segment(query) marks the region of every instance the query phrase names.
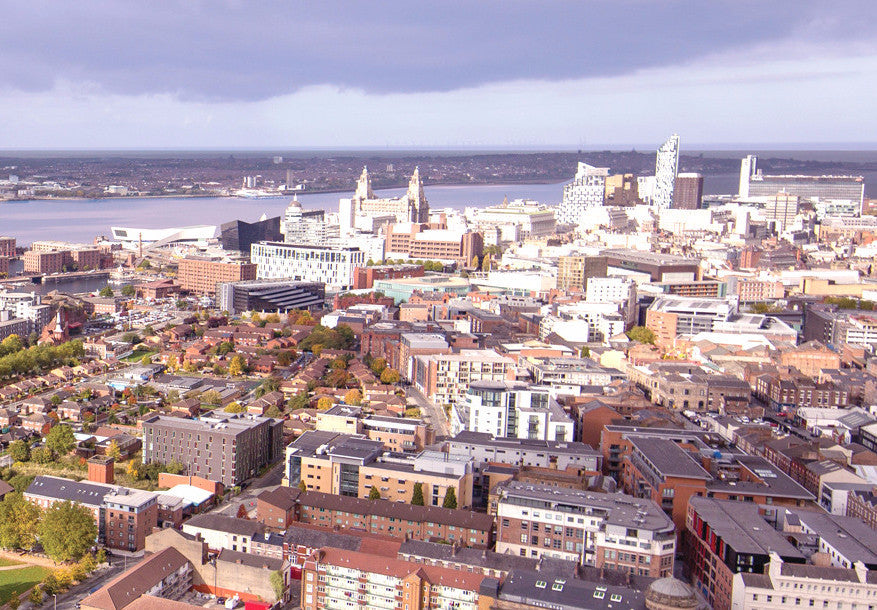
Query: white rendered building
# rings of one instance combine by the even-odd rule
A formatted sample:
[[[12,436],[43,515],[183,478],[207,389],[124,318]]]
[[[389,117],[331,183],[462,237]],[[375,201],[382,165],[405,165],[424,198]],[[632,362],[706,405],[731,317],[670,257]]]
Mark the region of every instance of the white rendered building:
[[[609,172],[609,168],[599,168],[580,162],[574,180],[564,187],[563,199],[557,212],[557,222],[565,224],[579,224],[583,216],[588,210],[603,206],[605,194],[605,182]]]
[[[257,279],[281,279],[286,278],[301,281],[313,281],[322,282],[329,286],[348,290],[353,284],[353,272],[356,267],[364,267],[366,261],[364,252],[355,247],[325,246],[271,242],[260,242],[251,246],[251,261],[257,265]]]
[[[678,169],[680,137],[674,133],[656,152],[655,189],[652,204],[659,208],[672,208],[673,196]]]

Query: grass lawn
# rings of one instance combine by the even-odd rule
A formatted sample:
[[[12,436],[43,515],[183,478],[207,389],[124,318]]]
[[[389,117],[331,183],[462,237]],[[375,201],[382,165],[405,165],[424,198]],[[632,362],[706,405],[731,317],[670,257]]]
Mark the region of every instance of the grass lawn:
[[[4,567],[16,565],[25,565],[21,562],[4,558],[0,558],[0,567]]]
[[[122,359],[124,361],[133,363],[134,362],[139,362],[145,356],[152,356],[158,353],[158,350],[153,350],[147,349],[141,350],[137,349],[130,355]]]
[[[11,596],[13,592],[24,593],[43,580],[47,574],[52,571],[47,568],[36,566],[31,566],[26,568],[0,571],[0,603],[6,603]]]

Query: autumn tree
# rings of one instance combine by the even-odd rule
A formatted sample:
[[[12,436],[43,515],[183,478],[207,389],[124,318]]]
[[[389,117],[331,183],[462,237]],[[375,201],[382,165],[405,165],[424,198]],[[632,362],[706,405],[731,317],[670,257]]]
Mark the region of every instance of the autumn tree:
[[[656,339],[654,332],[649,328],[642,326],[635,326],[626,333],[631,340],[646,344],[654,344]]]
[[[324,396],[319,399],[316,407],[320,410],[329,410],[333,405],[334,403],[331,397]]]
[[[0,546],[7,549],[21,549],[30,550],[35,546],[37,539],[41,514],[39,507],[24,499],[23,494],[16,492],[9,492],[0,503]]]
[[[344,402],[349,405],[354,406],[360,406],[362,402],[363,397],[361,392],[357,389],[351,389],[345,394],[344,398]]]
[[[107,447],[106,454],[107,456],[112,458],[117,461],[121,458],[121,450],[119,444],[115,440],[111,440]]]
[[[237,355],[232,358],[228,368],[228,371],[231,376],[239,376],[243,374],[246,368],[246,362],[241,355]]]
[[[383,384],[394,384],[400,382],[400,376],[399,372],[391,368],[387,368],[380,374],[380,379]]]
[[[54,561],[63,562],[81,559],[94,544],[98,533],[94,518],[90,510],[81,504],[65,501],[55,503],[44,514],[39,527],[40,541],[45,551]]]
[[[225,407],[224,411],[228,413],[241,413],[246,411],[246,407],[245,407],[236,401],[233,401]]]

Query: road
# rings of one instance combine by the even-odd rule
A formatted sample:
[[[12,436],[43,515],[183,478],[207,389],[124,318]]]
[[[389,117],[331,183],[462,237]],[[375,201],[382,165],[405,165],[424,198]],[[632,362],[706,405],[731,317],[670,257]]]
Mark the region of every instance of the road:
[[[417,404],[421,411],[422,419],[434,429],[437,437],[446,436],[450,436],[450,429],[448,421],[443,408],[435,405],[430,401],[418,390],[413,386],[406,387],[406,399]]]
[[[236,516],[239,509],[239,505],[244,503],[248,512],[254,510],[256,505],[256,497],[264,490],[280,485],[283,475],[284,460],[281,460],[278,464],[274,465],[265,475],[252,481],[248,487],[238,496],[235,496],[220,505],[211,512],[222,514],[229,516]]]
[[[120,574],[124,569],[125,563],[122,558],[112,557],[110,566],[102,569],[84,582],[72,587],[66,592],[57,596],[57,606],[51,595],[45,599],[42,607],[63,610],[72,610],[78,607],[80,601],[84,598],[89,595],[89,592],[104,585],[110,580]],[[128,566],[133,565],[138,559],[128,560]]]

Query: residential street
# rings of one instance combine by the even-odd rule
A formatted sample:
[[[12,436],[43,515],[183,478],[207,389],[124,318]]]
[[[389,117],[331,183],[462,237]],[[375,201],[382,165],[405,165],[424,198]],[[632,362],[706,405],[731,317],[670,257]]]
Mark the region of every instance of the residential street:
[[[437,437],[450,436],[450,427],[443,409],[435,405],[431,402],[418,390],[413,386],[409,386],[405,389],[406,393],[406,398],[410,401],[414,401],[421,410],[422,418],[435,429]]]

